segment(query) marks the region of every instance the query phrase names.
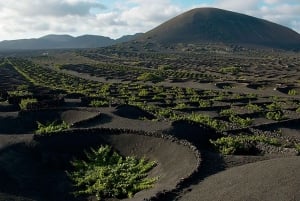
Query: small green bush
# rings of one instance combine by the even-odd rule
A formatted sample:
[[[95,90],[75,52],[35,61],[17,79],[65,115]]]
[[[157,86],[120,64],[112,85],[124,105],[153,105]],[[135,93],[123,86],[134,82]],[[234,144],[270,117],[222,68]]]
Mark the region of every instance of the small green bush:
[[[249,103],[246,105],[246,109],[253,112],[259,112],[263,111],[263,108],[255,104]]]
[[[297,150],[298,155],[300,155],[300,143],[296,143],[295,146],[296,152]]]
[[[288,91],[288,95],[294,96],[297,95],[297,91],[294,89],[292,89]]]
[[[159,118],[165,118],[176,119],[177,117],[173,110],[170,108],[160,108],[155,111],[155,116]]]
[[[222,110],[221,111],[219,114],[222,116],[228,116],[235,115],[236,114],[234,110],[232,109],[226,109]]]
[[[109,104],[110,103],[106,100],[92,100],[89,105],[89,106],[94,107],[107,107]]]
[[[137,76],[137,80],[147,82],[145,81],[150,81],[154,83],[160,82],[164,80],[165,79],[161,76],[153,73],[147,73],[149,72],[141,74],[138,78]]]
[[[282,111],[278,110],[279,111],[271,111],[266,113],[266,118],[272,120],[279,121],[284,119],[284,115]]]
[[[216,140],[215,141],[211,140],[210,141],[219,152],[225,155],[234,154],[239,151],[247,151],[248,147],[246,146],[250,144],[255,145],[255,143],[260,142],[267,144],[276,146],[280,146],[281,145],[278,139],[274,138],[270,138],[263,135],[252,136],[246,135],[241,135],[239,136],[233,136],[223,137]]]
[[[183,109],[188,108],[188,105],[184,103],[179,103],[173,108],[176,109]]]
[[[206,100],[200,99],[199,102],[199,107],[202,108],[211,107],[213,103],[212,102],[211,100]]]
[[[276,110],[280,110],[281,108],[281,104],[278,102],[276,101],[268,105],[266,105],[266,107],[267,109],[272,111]]]
[[[197,114],[193,113],[189,115],[188,115],[182,118],[189,120],[206,125],[219,131],[222,131],[227,129],[227,125],[221,122],[206,115],[201,114]]]
[[[138,94],[138,96],[143,97],[148,96],[149,95],[149,91],[145,89],[141,89]]]
[[[108,146],[101,146],[98,150],[91,149],[91,152],[85,152],[87,160],[73,160],[71,163],[74,170],[70,172],[67,172],[67,174],[74,184],[77,189],[74,193],[75,196],[82,195],[96,195],[97,199],[100,200],[104,198],[120,198],[133,197],[134,194],[142,190],[152,188],[154,184],[158,179],[157,177],[153,178],[147,178],[147,173],[156,166],[156,162],[150,162],[144,159],[146,158],[138,159],[131,157],[122,157]]]
[[[21,99],[20,104],[19,105],[21,110],[26,110],[29,104],[37,103],[37,99],[28,98],[26,99]]]
[[[222,67],[219,71],[219,72],[224,73],[231,73],[235,74],[241,71],[241,68],[233,66],[228,66],[230,67]]]
[[[252,119],[248,117],[244,119],[245,118],[242,118],[236,115],[231,115],[229,118],[230,122],[235,123],[241,126],[241,127],[245,127],[250,126],[253,122],[253,120]]]
[[[68,129],[70,128],[70,124],[69,126],[66,122],[63,121],[62,123],[57,123],[55,120],[54,122],[46,124],[45,125],[39,122],[37,122],[38,126],[38,128],[35,133],[38,134],[47,134],[55,132],[64,131],[62,130]]]

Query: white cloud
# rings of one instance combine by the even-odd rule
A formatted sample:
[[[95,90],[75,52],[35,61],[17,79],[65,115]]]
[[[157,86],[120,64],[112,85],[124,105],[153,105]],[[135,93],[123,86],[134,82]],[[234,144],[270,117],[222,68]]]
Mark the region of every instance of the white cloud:
[[[126,34],[133,34],[137,32],[145,32],[155,27],[165,21],[189,9],[197,7],[216,7],[247,14],[262,18],[288,26],[299,32],[300,32],[300,4],[299,0],[245,0],[241,1],[235,0],[217,0],[209,1],[196,5],[189,4],[189,6],[183,7],[184,3],[180,6],[174,3],[173,0],[153,0],[149,1],[143,0],[50,0],[24,0],[20,1],[10,0],[0,1],[0,40],[9,39],[39,37],[43,35],[52,33],[59,34],[70,34],[74,35],[93,34],[108,36],[116,38]]]
[[[153,28],[163,22],[177,15],[182,12],[182,9],[177,6],[172,4],[170,0],[152,0],[150,4],[149,1],[139,0],[130,0],[126,1],[118,2],[115,9],[109,12],[97,14],[97,21],[106,27],[103,31],[104,32],[115,37],[119,37],[123,35],[129,34],[133,34],[137,32],[145,32]]]
[[[263,1],[267,4],[272,4],[280,2],[280,0],[265,0]]]
[[[212,4],[212,6],[230,10],[237,12],[243,13],[260,18],[262,18],[291,28],[300,33],[299,22],[300,24],[300,4],[299,0],[249,0],[245,1],[229,0],[217,0]]]
[[[217,7],[218,7],[234,11],[238,11],[241,12],[245,10],[252,10],[257,9],[257,8],[259,1],[260,0],[237,0],[217,0],[214,5]]]

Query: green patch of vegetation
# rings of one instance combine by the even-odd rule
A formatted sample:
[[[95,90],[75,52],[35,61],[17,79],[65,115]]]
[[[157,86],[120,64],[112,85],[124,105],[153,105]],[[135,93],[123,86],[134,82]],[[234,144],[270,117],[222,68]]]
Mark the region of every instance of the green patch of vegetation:
[[[246,94],[245,97],[247,98],[254,99],[252,98],[257,98],[258,96],[259,95],[252,93],[248,93],[250,94]]]
[[[97,199],[100,200],[104,198],[120,198],[133,197],[134,194],[142,190],[152,188],[154,184],[158,179],[157,177],[153,178],[147,178],[147,173],[156,166],[156,162],[152,161],[148,161],[144,158],[140,159],[136,159],[135,157],[122,157],[108,146],[101,146],[98,150],[91,149],[91,152],[85,152],[87,160],[73,160],[71,163],[74,169],[74,170],[68,173],[69,178],[71,179],[78,190],[73,193],[76,195],[96,195]]]
[[[202,108],[211,107],[213,103],[212,102],[211,100],[205,100],[201,99],[200,101],[199,99],[199,107]]]
[[[152,100],[159,100],[157,101],[162,100],[164,99],[164,96],[160,94],[156,95],[155,94],[152,98]]]
[[[267,119],[279,121],[284,119],[285,117],[284,118],[284,113],[280,110],[276,111],[271,111],[267,112],[265,116],[266,116]]]
[[[224,85],[222,88],[226,90],[227,89],[228,90],[233,88],[233,86],[231,85]]]
[[[201,100],[199,95],[198,94],[194,94],[190,96],[189,101],[195,103],[200,101]]]
[[[106,100],[92,100],[89,105],[89,106],[94,107],[107,107],[109,104],[110,103]]]
[[[18,85],[15,90],[8,91],[8,94],[11,96],[28,96],[32,95],[32,92],[29,91],[29,86],[24,84],[20,85]]]
[[[31,92],[23,90],[17,90],[13,91],[8,91],[8,94],[11,96],[30,96],[33,94]]]
[[[222,116],[229,116],[236,115],[236,112],[232,109],[225,109],[221,110],[219,114]]]
[[[183,109],[188,108],[187,104],[183,103],[179,103],[173,108],[176,109]]]
[[[206,115],[201,114],[197,114],[193,113],[189,115],[188,115],[185,117],[184,118],[192,121],[206,125],[219,131],[222,131],[227,129],[227,125],[221,122]]]
[[[298,155],[300,155],[300,143],[296,143],[295,145],[295,149],[296,149]]]
[[[144,97],[149,95],[149,91],[146,89],[141,89],[138,94],[139,95],[137,96]]]
[[[257,104],[248,103],[246,106],[246,109],[253,112],[259,112],[263,111],[263,108],[262,107],[257,105]]]
[[[168,65],[159,65],[157,69],[160,71],[172,70],[172,67]]]
[[[267,144],[276,146],[280,146],[281,144],[278,139],[274,138],[267,137],[263,135],[250,136],[248,135],[241,135],[237,136],[233,136],[223,137],[216,140],[210,140],[210,141],[219,152],[225,155],[236,154],[234,153],[241,152],[245,152],[249,151],[249,145],[254,145],[259,142]]]
[[[20,109],[23,110],[27,110],[29,105],[35,103],[37,103],[37,99],[31,98],[27,98],[25,99],[21,99],[20,103],[19,104]]]
[[[166,118],[173,119],[177,119],[177,116],[171,108],[160,108],[155,111],[155,116],[159,118]]]
[[[246,127],[251,125],[253,122],[254,121],[250,118],[249,117],[245,118],[245,119],[239,116],[235,115],[231,115],[229,118],[230,122],[235,123],[242,127]]]
[[[137,77],[137,80],[147,82],[145,81],[150,81],[154,83],[160,82],[164,80],[165,79],[161,76],[153,73],[145,72],[147,73],[144,73]]]
[[[231,66],[229,67],[222,67],[219,71],[219,72],[224,73],[231,73],[235,74],[241,71],[242,70],[238,67]]]
[[[281,108],[281,106],[279,102],[275,101],[275,102],[270,103],[272,104],[266,105],[266,107],[267,109],[272,111],[276,110],[280,110]]]
[[[295,89],[291,89],[288,91],[288,95],[294,96],[297,95],[297,91]]]
[[[54,122],[46,124],[43,124],[39,122],[37,122],[38,126],[38,129],[34,132],[37,134],[47,134],[55,132],[64,131],[62,130],[68,129],[70,128],[70,124],[69,126],[66,122],[63,121],[62,123],[57,123],[59,122],[55,121]]]

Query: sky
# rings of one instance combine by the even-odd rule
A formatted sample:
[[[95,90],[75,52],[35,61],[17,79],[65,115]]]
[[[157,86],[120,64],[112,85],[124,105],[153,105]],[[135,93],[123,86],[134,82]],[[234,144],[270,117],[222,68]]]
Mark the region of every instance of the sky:
[[[214,7],[242,13],[261,18],[286,26],[300,33],[300,0],[147,0],[47,0],[23,0],[19,1],[13,0],[1,0],[0,5],[0,41],[27,38],[37,38],[49,34],[68,34],[73,36],[77,36],[87,34],[107,36],[115,39],[125,35],[149,31],[167,20],[193,8],[200,7]]]

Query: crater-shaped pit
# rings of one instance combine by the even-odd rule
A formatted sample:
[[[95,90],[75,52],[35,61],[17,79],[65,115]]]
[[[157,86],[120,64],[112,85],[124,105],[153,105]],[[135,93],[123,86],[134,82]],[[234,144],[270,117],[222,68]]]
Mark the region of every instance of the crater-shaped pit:
[[[159,177],[153,188],[138,192],[133,198],[124,200],[140,200],[152,198],[161,193],[176,189],[180,183],[187,179],[198,170],[200,163],[200,154],[190,143],[166,136],[155,136],[145,133],[140,133],[135,131],[110,129],[84,129],[82,130],[75,130],[49,135],[51,136],[35,136],[31,143],[13,145],[6,148],[0,152],[0,165],[1,163],[0,175],[5,175],[9,184],[5,189],[3,181],[0,184],[0,192],[5,193],[11,197],[11,194],[28,198],[34,200],[52,200],[56,197],[59,200],[72,200],[68,192],[71,192],[72,187],[66,176],[65,170],[70,168],[69,161],[75,157],[79,157],[83,155],[84,151],[92,147],[98,147],[101,145],[110,145],[120,154],[124,156],[135,156],[139,158],[144,157],[152,161],[156,161],[158,164],[149,174],[150,177]],[[13,163],[9,162],[14,159]]]

